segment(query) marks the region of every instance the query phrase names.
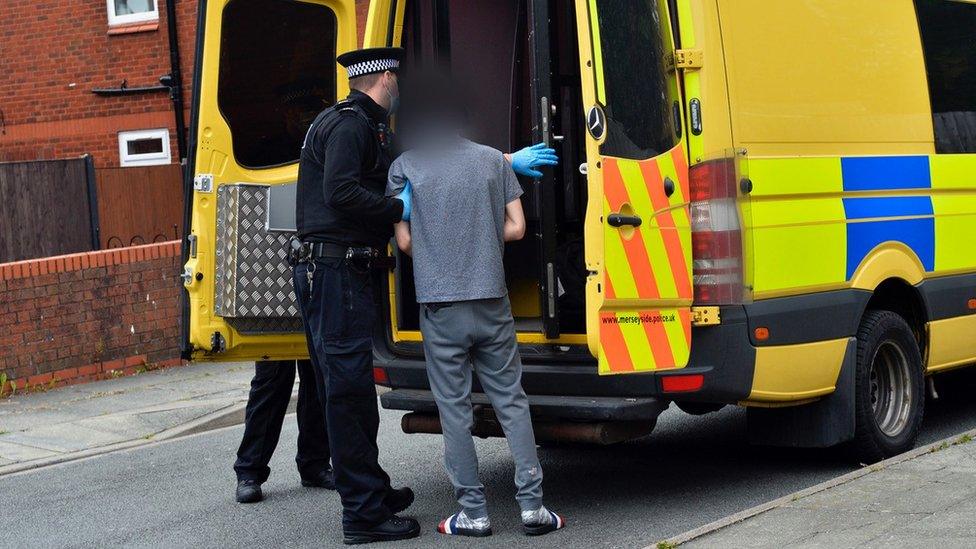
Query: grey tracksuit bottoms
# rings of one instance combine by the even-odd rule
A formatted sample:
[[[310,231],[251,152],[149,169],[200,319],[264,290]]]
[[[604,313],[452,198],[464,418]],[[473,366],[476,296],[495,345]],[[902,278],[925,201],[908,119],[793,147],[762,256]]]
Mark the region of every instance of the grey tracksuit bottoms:
[[[473,418],[471,399],[472,371],[476,372],[481,385],[504,431],[515,465],[516,498],[522,510],[534,510],[542,505],[542,472],[538,459],[527,398],[521,384],[522,365],[518,351],[514,323],[508,296],[497,299],[456,302],[447,306],[439,304],[421,305],[420,318],[428,378],[438,407],[445,445],[445,465],[459,502],[469,517],[476,518],[488,516],[483,484],[479,481],[477,456],[471,433]]]

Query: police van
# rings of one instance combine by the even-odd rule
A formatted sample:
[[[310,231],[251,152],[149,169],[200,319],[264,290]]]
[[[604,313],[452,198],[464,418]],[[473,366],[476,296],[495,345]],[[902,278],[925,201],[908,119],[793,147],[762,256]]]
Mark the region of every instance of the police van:
[[[950,0],[632,0],[373,0],[368,6],[363,45],[405,47],[407,67],[440,62],[468,84],[472,139],[507,152],[541,140],[557,148],[562,163],[538,180],[522,180],[530,236],[506,248],[505,263],[531,408],[538,438],[608,443],[646,435],[670,403],[696,415],[731,405],[748,407],[749,438],[756,443],[819,448],[848,442],[861,460],[878,460],[912,447],[921,424],[928,376],[976,361],[976,3]],[[348,93],[345,76],[334,57],[359,45],[353,0],[200,0],[185,249],[185,354],[200,360],[257,360],[307,357],[284,248],[294,226],[294,185],[301,139],[314,114]],[[383,407],[410,412],[401,421],[405,432],[438,432],[439,426],[425,372],[410,257],[400,256],[377,305],[383,312],[375,329],[375,379],[391,389],[380,396]],[[500,435],[489,406],[476,387],[476,434]]]

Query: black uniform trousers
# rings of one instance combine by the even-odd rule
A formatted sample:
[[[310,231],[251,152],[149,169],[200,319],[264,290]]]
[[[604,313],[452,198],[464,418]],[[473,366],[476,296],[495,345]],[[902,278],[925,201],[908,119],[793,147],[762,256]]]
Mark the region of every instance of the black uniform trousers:
[[[296,360],[282,361],[259,361],[255,363],[255,374],[252,382],[245,413],[245,430],[234,467],[238,480],[253,480],[263,484],[270,474],[269,462],[279,440],[284,418],[290,401],[295,379]],[[301,477],[312,479],[321,471],[329,467],[330,453],[327,432],[313,366],[309,360],[299,360],[297,367],[300,382],[296,408],[299,433],[296,460]]]
[[[376,308],[373,272],[346,259],[332,258],[319,258],[310,263],[300,263],[294,269],[294,286],[308,334],[309,352],[316,371],[325,408],[336,488],[341,497],[343,508],[343,525],[345,529],[368,527],[384,522],[393,515],[384,502],[390,489],[390,478],[378,463],[377,435],[379,426],[379,417],[372,362],[372,332],[376,318]],[[310,285],[307,272],[313,271]]]

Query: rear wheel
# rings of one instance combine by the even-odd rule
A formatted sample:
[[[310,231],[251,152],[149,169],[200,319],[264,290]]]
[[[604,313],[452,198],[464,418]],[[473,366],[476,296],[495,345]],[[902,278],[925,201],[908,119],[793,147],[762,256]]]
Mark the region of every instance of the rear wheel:
[[[924,390],[923,367],[918,345],[911,329],[902,317],[893,312],[872,310],[866,313],[859,327],[855,387],[855,409],[856,419],[853,449],[856,457],[862,462],[872,463],[909,450],[914,446],[924,413]]]

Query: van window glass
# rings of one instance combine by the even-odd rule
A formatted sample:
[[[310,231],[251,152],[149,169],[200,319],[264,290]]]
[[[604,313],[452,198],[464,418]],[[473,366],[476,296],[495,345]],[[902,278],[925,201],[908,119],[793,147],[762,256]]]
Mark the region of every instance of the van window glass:
[[[661,32],[667,32],[668,26],[660,21],[657,0],[636,0],[632,2],[622,2],[618,0],[596,0],[606,95],[607,138],[601,147],[601,154],[632,159],[647,159],[667,151],[676,144],[676,135],[668,89],[665,48]]]
[[[937,153],[976,153],[976,45],[976,5],[967,3],[944,0],[915,0],[925,60],[930,95]]]
[[[336,100],[336,71],[335,67],[337,23],[335,12],[324,6],[286,0],[232,0],[223,11],[218,92],[218,105],[232,132],[233,152],[238,163],[248,168],[265,168],[297,161],[305,132],[316,115]]]

